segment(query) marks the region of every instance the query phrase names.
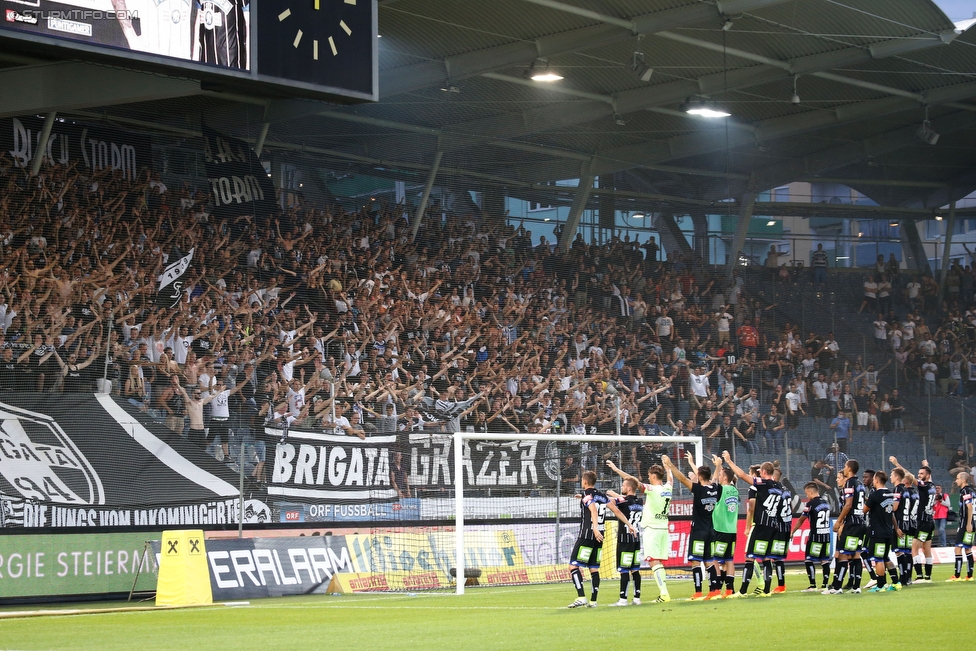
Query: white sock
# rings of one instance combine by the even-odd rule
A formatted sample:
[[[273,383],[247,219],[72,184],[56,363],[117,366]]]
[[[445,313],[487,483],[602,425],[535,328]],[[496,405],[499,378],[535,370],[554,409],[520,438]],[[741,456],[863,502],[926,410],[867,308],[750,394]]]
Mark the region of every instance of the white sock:
[[[653,571],[654,577],[658,587],[660,590],[662,595],[667,595],[668,591],[666,581],[666,569],[662,566],[657,566]]]

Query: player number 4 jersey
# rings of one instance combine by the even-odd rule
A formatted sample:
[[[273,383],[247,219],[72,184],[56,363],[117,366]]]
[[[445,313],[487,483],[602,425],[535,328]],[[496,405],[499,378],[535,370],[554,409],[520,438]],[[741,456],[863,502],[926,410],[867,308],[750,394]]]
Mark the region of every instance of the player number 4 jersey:
[[[775,530],[780,530],[781,519],[782,486],[774,480],[755,477],[753,483],[756,492],[755,497],[756,503],[755,524]]]

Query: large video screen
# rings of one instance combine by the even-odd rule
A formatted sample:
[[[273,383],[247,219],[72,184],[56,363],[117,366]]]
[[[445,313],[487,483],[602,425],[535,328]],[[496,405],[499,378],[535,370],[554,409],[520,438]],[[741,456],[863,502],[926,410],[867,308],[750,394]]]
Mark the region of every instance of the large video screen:
[[[363,100],[376,100],[376,5],[374,0],[0,0],[4,15],[0,25],[0,48],[19,41],[35,47],[49,45],[54,50],[80,51],[109,57],[123,57],[136,67],[167,68],[183,76],[222,77],[232,80],[271,83],[300,90],[311,88]]]

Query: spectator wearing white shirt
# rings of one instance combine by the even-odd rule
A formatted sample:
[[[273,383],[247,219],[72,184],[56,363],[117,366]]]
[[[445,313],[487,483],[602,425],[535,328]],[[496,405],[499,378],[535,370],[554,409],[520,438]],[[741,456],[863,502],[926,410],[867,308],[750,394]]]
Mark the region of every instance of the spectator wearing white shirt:
[[[827,418],[829,413],[828,408],[828,396],[829,386],[823,373],[821,373],[813,383],[812,387],[814,394],[815,405],[814,418]]]
[[[690,392],[689,401],[691,409],[691,419],[697,421],[698,412],[704,405],[709,393],[709,382],[708,377],[713,373],[714,369],[704,372],[703,367],[696,367],[691,370],[689,377]]]
[[[923,374],[924,386],[924,395],[936,395],[936,379],[938,369],[931,356],[926,361],[921,368]]]
[[[884,318],[883,314],[879,312],[877,320],[873,322],[874,330],[874,334],[877,344],[883,347],[887,340],[888,334],[888,325]]]
[[[801,397],[797,390],[797,384],[791,383],[789,387],[789,391],[785,396],[785,401],[787,413],[786,416],[787,430],[794,433],[799,424],[799,420],[800,414],[806,415],[802,406]]]

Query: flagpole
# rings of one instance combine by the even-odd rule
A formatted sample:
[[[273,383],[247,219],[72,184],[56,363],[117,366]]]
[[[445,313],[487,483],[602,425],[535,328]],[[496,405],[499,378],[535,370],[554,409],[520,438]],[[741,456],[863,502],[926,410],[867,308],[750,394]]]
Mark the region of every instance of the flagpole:
[[[107,379],[107,375],[111,358],[111,336],[114,324],[114,314],[110,314],[108,321],[108,329],[106,341],[106,351],[103,378],[103,388],[106,388],[105,393],[112,393],[112,388]]]

